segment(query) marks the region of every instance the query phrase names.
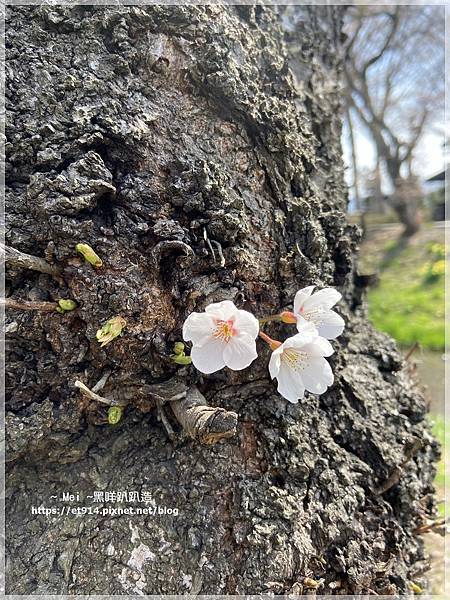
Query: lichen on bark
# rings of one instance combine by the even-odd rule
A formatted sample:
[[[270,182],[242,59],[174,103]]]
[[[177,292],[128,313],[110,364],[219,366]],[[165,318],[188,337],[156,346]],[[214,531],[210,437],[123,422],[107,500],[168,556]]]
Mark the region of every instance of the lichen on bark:
[[[346,196],[340,145],[340,7],[302,7],[297,24],[297,54],[292,55],[276,8],[195,6],[64,7],[44,6],[7,8],[7,244],[62,268],[62,279],[10,266],[6,293],[15,299],[49,301],[71,297],[79,307],[67,314],[7,311],[7,498],[8,594],[101,594],[306,592],[308,577],[321,581],[320,593],[406,593],[424,564],[423,542],[413,533],[424,511],[432,511],[434,463],[438,451],[425,422],[426,406],[393,342],[370,326],[354,264],[358,232],[345,221]],[[340,309],[348,325],[331,358],[337,381],[323,397],[308,396],[296,406],[278,396],[267,374],[267,351],[261,347],[261,359],[242,372],[220,372],[203,379],[190,367],[183,372],[186,386],[196,386],[209,404],[239,415],[237,435],[208,448],[179,433],[176,442],[168,438],[148,388],[173,378],[180,370],[169,358],[186,315],[225,298],[260,315],[287,308],[298,288],[310,284],[337,286],[344,296]],[[55,517],[31,514],[31,505],[57,506],[62,492],[79,492],[85,506],[95,490],[150,491],[155,505],[179,508],[179,515]],[[130,403],[118,425],[104,425],[107,408],[85,401],[73,384],[80,379],[91,387],[109,372],[101,395],[125,398]],[[117,314],[127,321],[125,333],[102,349],[94,336],[101,325]],[[103,260],[98,270],[76,254],[76,243],[88,243]],[[384,483],[401,467],[399,480],[383,492]]]

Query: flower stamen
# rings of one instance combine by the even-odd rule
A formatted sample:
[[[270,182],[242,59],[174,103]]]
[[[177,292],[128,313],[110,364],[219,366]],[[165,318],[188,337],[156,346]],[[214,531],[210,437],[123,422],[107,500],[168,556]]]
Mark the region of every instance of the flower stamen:
[[[213,336],[214,337],[228,343],[233,336],[234,336],[236,332],[233,326],[234,325],[233,321],[229,320],[225,321],[226,320],[216,320],[216,327],[214,331]]]
[[[302,352],[289,348],[290,349],[285,349],[281,356],[281,360],[287,364],[291,369],[298,372],[303,371],[306,365],[306,361],[307,357],[306,353]]]

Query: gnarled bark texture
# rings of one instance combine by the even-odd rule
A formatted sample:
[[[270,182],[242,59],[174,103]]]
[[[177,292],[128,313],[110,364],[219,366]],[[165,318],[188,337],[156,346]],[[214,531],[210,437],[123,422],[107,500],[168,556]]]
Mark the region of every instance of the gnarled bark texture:
[[[79,308],[66,313],[8,310],[7,331],[7,499],[8,593],[97,594],[304,592],[320,580],[319,593],[365,592],[404,593],[423,567],[423,546],[413,531],[431,505],[433,465],[438,450],[425,425],[425,405],[392,341],[371,328],[362,301],[364,281],[354,272],[357,232],[345,219],[346,193],[340,147],[339,80],[340,8],[302,7],[296,35],[298,52],[292,62],[276,10],[262,7],[40,7],[10,7],[7,22],[8,245],[61,267],[61,278],[12,266],[7,271],[7,295],[17,300],[54,302],[61,298],[74,298]],[[348,325],[331,360],[337,381],[328,393],[291,405],[278,395],[267,373],[268,352],[261,343],[259,360],[243,372],[222,371],[202,379],[192,367],[177,366],[168,358],[188,313],[225,298],[262,316],[289,307],[297,288],[311,284],[336,286],[344,296],[339,308]],[[168,403],[157,403],[149,389],[175,377],[211,405],[239,415],[236,435],[210,447],[190,439],[179,428]],[[133,502],[92,502],[95,491],[138,491],[161,507],[178,508],[179,515],[129,516],[93,514],[82,517],[32,514],[32,507],[137,507]],[[105,423],[108,407],[83,396],[73,384],[78,379],[91,388],[104,376],[101,396],[129,399],[122,420],[114,426]],[[114,315],[127,321],[123,335],[102,348],[95,338],[96,330]],[[104,263],[98,270],[76,255],[76,243],[91,244]],[[177,438],[171,440],[157,415],[162,409]],[[288,336],[288,326],[269,325],[266,330],[276,336]],[[80,501],[60,502],[62,492],[80,493]]]

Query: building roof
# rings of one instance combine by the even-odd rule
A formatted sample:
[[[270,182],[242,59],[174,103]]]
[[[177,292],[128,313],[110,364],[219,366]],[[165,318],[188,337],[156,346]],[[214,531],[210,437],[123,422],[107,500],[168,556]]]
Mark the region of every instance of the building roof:
[[[439,172],[433,176],[425,180],[428,182],[445,181],[446,176],[446,172],[448,176],[450,173],[450,168],[448,167],[444,170]]]

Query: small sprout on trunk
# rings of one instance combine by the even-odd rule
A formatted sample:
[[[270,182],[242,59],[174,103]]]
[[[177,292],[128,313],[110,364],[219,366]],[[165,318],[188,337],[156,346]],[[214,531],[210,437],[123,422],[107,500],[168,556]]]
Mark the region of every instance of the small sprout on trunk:
[[[117,316],[110,319],[97,331],[96,336],[99,343],[101,343],[101,347],[105,346],[121,334],[126,324],[126,320],[119,316]]]
[[[108,410],[108,423],[112,425],[118,424],[121,419],[123,414],[123,407],[119,406],[111,406]]]
[[[181,356],[177,356],[171,355],[172,361],[180,365],[188,365],[192,363],[192,360],[190,356],[184,356],[186,355]]]
[[[413,582],[410,582],[409,584],[410,588],[414,593],[415,594],[422,594],[423,592],[423,590],[420,586]]]
[[[182,342],[175,342],[174,347],[174,354],[177,355],[183,355],[184,353],[185,348],[185,344]]]
[[[76,248],[77,252],[81,254],[87,262],[88,262],[92,265],[97,268],[101,267],[103,263],[101,259],[91,247],[87,244],[81,243],[77,243]]]
[[[74,300],[68,299],[62,299],[58,300],[58,305],[56,309],[59,312],[63,314],[66,312],[71,311],[77,308],[77,304]]]
[[[318,589],[323,583],[323,579],[317,580],[315,580],[309,577],[305,577],[303,581],[304,586],[309,589]]]
[[[174,345],[174,354],[170,355],[171,360],[177,364],[183,365],[187,365],[191,364],[192,360],[190,356],[186,356],[185,351],[185,346],[183,342],[176,342]]]

